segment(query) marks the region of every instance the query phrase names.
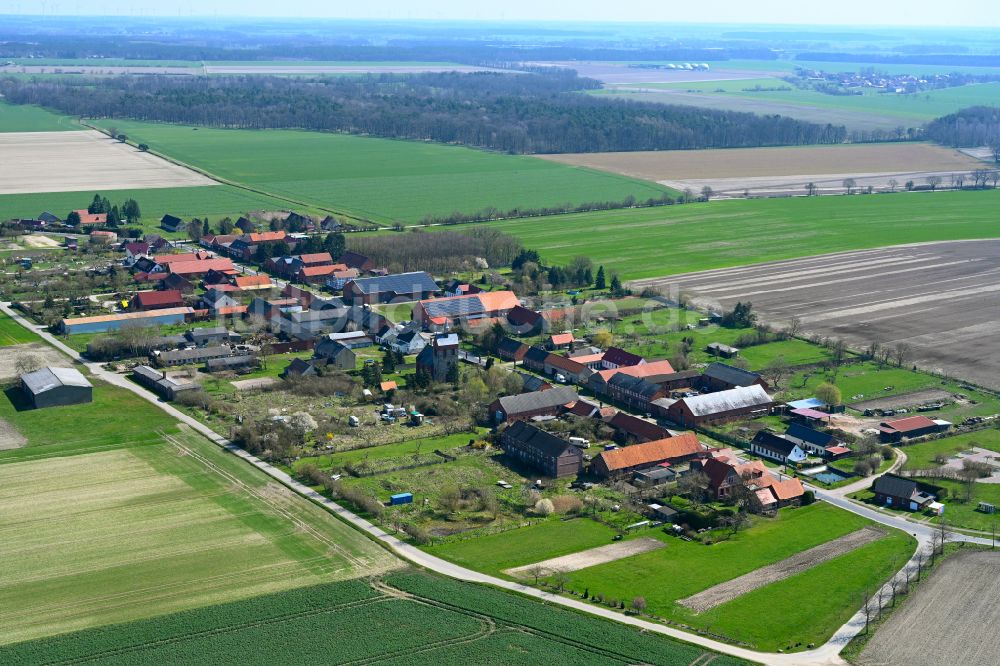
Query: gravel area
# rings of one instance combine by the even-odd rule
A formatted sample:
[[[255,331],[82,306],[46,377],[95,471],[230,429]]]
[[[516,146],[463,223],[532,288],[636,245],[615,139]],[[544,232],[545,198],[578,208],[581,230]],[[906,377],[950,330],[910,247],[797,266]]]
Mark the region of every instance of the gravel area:
[[[545,576],[558,571],[569,572],[621,559],[627,557],[663,548],[666,544],[656,539],[645,537],[626,541],[622,541],[590,549],[584,551],[506,570],[504,573],[514,576],[526,576],[533,567],[538,566],[542,567]]]

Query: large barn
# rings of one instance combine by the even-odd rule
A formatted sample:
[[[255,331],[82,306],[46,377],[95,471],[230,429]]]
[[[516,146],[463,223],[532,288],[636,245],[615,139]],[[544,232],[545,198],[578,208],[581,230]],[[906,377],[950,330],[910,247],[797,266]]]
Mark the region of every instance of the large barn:
[[[20,376],[22,386],[32,405],[36,409],[59,406],[88,403],[92,402],[92,385],[79,371],[73,368],[46,367]]]

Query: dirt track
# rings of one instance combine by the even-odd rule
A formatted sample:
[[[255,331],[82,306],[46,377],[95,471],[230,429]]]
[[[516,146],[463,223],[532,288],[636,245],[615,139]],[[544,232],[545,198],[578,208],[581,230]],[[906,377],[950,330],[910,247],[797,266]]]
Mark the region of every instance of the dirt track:
[[[197,173],[113,140],[95,131],[0,133],[0,194],[44,192],[92,191],[200,186],[210,186],[218,183]]]
[[[506,570],[504,573],[514,576],[526,576],[531,568],[538,566],[548,575],[557,571],[569,572],[621,559],[627,557],[659,549],[665,546],[663,542],[656,539],[646,537],[627,541],[622,541],[590,549],[576,553]]]
[[[945,562],[891,617],[875,634],[856,662],[865,666],[939,666],[945,664],[968,666],[991,666],[998,662],[996,650],[996,629],[1000,624],[1000,605],[996,601],[1000,588],[1000,552],[961,552]]]
[[[699,613],[709,610],[752,591],[810,569],[820,564],[883,537],[885,532],[878,528],[866,527],[847,535],[801,552],[774,564],[766,566],[678,601],[681,604]]]
[[[913,363],[990,387],[1000,388],[1000,337],[994,335],[1000,323],[1000,240],[979,241],[930,243],[842,253],[636,281],[631,285],[639,290],[646,286],[677,289],[694,295],[697,303],[714,309],[731,307],[736,301],[749,301],[764,320],[781,327],[794,317],[801,319],[803,331],[838,338],[861,349],[876,339],[886,346],[905,342],[914,350]]]

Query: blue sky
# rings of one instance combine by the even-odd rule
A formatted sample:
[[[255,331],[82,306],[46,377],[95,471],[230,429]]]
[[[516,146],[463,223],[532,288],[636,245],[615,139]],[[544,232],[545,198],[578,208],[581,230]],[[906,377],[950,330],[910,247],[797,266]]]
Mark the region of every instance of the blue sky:
[[[694,23],[737,23],[911,26],[1000,26],[1000,0],[965,0],[952,6],[926,0],[841,0],[822,2],[805,2],[801,0],[628,0],[493,0],[375,0],[369,3],[353,0],[147,0],[0,0],[0,13],[51,14],[152,15],[179,16],[196,15],[402,19],[538,20],[687,22]]]

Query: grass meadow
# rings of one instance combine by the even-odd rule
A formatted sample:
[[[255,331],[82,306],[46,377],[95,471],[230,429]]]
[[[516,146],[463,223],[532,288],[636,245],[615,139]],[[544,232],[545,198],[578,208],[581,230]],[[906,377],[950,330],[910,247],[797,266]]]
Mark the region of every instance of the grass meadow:
[[[903,470],[929,469],[939,467],[933,459],[940,454],[951,457],[960,452],[966,451],[974,446],[994,451],[1000,453],[1000,429],[991,428],[969,433],[923,442],[905,447],[904,451],[907,457]]]
[[[16,322],[4,313],[0,312],[0,347],[41,341],[39,337]]]
[[[36,106],[24,105],[14,105],[0,102],[0,132],[41,132],[79,130],[83,128],[74,119],[54,113]]]
[[[630,194],[642,200],[666,191],[659,185],[586,169],[556,165],[528,156],[504,155],[456,146],[293,130],[227,130],[122,121],[100,121],[102,127],[114,126],[134,140],[148,143],[152,150],[196,167],[225,180],[251,186],[260,191],[384,223],[415,223],[428,214],[441,215],[456,211],[474,212],[490,206],[505,210],[514,207],[538,207],[606,200],[620,201]]]
[[[523,240],[526,246],[539,251],[546,263],[567,264],[576,256],[589,256],[594,264],[619,273],[623,279],[638,279],[814,255],[908,243],[995,237],[1000,231],[994,210],[1000,202],[1000,190],[975,191],[735,200],[660,207],[585,213],[491,223]]]

